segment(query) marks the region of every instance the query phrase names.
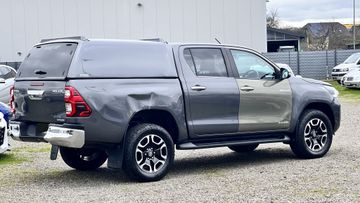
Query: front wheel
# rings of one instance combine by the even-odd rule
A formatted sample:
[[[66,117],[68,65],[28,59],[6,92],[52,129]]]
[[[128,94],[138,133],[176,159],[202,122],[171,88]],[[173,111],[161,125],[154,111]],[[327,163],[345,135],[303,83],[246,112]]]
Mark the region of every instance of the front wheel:
[[[129,133],[127,134],[126,141],[124,157],[124,169],[130,178],[140,181],[155,181],[159,180],[165,176],[173,163],[174,157],[174,144],[171,136],[165,129],[160,126],[153,124],[140,124],[130,129]]]
[[[75,169],[80,170],[94,170],[98,168],[103,164],[104,164],[107,159],[107,155],[103,150],[97,149],[87,148],[79,149],[63,147],[60,147],[60,153],[62,158],[67,165]]]
[[[329,150],[332,143],[333,134],[333,130],[332,125],[327,115],[320,111],[316,110],[307,110],[302,115],[298,125],[297,130],[291,143],[290,144],[292,151],[300,158],[318,158],[324,156]]]

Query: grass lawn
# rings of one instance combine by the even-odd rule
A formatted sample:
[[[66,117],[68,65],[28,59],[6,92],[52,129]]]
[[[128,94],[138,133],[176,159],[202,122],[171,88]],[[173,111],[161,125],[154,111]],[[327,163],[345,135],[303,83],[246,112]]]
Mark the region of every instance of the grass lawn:
[[[360,104],[360,89],[351,89],[343,87],[340,85],[335,81],[325,81],[331,83],[339,92],[339,96],[340,100],[350,101],[355,102],[359,102]]]

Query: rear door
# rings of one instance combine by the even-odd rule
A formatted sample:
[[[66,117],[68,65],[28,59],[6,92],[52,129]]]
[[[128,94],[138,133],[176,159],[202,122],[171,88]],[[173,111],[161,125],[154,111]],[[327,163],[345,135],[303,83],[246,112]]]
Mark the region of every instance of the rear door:
[[[28,121],[50,123],[62,123],[65,119],[65,106],[64,101],[65,79],[73,57],[77,47],[77,43],[70,43],[62,42],[60,43],[53,43],[38,45],[34,47],[26,57],[20,67],[16,77],[16,81],[14,85],[14,90],[15,120],[20,121]]]
[[[288,79],[281,80],[277,77],[280,71],[264,58],[262,56],[248,50],[234,49],[230,49],[228,52],[231,59],[232,65],[237,73],[237,81],[240,91],[239,132],[251,132],[274,131],[281,130],[289,128],[292,109],[292,91]]]
[[[187,105],[186,108],[188,119],[188,124],[191,137],[198,138],[237,132],[238,128],[239,92],[236,81],[232,76],[229,65],[224,55],[224,50],[218,47],[182,47],[180,50],[180,57],[182,65],[182,69],[187,89],[185,92],[185,97]]]

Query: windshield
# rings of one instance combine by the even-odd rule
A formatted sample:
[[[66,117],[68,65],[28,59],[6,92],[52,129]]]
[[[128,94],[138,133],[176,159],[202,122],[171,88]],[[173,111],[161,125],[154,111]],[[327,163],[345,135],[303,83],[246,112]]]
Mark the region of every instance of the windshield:
[[[33,78],[56,77],[65,77],[66,75],[72,60],[72,58],[76,49],[77,45],[76,43],[53,43],[49,44],[38,45],[32,48],[30,52],[26,57],[22,63],[19,69],[18,73],[17,78]]]
[[[354,54],[353,54],[347,58],[344,62],[344,64],[351,64],[356,63],[360,56],[360,53],[356,53]]]

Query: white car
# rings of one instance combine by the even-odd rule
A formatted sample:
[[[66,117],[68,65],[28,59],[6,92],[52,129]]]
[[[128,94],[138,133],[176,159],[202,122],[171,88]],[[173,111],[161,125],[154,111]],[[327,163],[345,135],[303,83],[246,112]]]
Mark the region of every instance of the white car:
[[[348,72],[348,73],[344,75],[341,81],[341,84],[346,87],[349,88],[360,88],[360,69],[355,69]]]
[[[359,69],[360,67],[360,53],[355,53],[350,56],[342,63],[336,66],[332,69],[332,79],[337,81],[340,85],[341,83],[342,77],[350,71],[355,69]]]
[[[291,76],[300,77],[300,78],[303,76],[297,75],[295,75],[291,67],[287,64],[280,63],[276,63],[276,64],[278,67],[287,69],[289,73]]]
[[[7,151],[9,146],[8,142],[7,129],[7,124],[4,118],[2,117],[4,117],[3,113],[0,112],[0,154],[1,154]]]
[[[14,83],[14,79],[17,73],[15,69],[9,66],[4,65],[0,65],[0,102],[2,102],[6,104],[9,104],[10,98],[10,88]]]

